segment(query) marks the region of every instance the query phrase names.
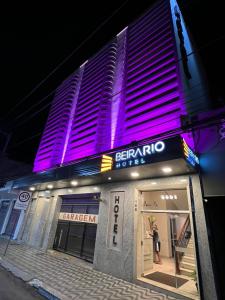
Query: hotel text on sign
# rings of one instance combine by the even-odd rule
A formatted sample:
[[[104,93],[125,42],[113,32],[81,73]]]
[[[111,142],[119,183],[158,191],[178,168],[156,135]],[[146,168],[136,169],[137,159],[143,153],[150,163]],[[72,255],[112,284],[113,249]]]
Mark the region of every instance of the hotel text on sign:
[[[59,220],[72,221],[77,222],[88,223],[92,223],[97,224],[98,222],[98,215],[89,214],[85,214],[71,213],[61,212],[59,216]]]

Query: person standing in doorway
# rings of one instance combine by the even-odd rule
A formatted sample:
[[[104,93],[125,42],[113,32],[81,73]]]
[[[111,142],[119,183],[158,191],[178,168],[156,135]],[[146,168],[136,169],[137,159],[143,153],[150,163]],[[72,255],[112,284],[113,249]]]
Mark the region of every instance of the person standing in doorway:
[[[162,264],[160,254],[160,245],[161,245],[159,236],[157,224],[154,224],[152,230],[153,243],[153,247],[155,254],[156,259],[155,263],[158,264]]]

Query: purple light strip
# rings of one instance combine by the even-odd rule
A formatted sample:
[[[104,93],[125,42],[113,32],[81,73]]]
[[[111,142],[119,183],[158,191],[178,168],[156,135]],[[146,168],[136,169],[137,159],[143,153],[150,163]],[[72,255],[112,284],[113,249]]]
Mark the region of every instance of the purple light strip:
[[[79,77],[77,87],[75,91],[74,99],[73,100],[73,104],[71,109],[70,114],[67,131],[64,145],[63,146],[63,152],[61,161],[61,165],[62,165],[64,161],[65,155],[67,148],[71,131],[76,108],[81,84],[82,79],[85,65],[86,61],[80,68],[79,73]]]

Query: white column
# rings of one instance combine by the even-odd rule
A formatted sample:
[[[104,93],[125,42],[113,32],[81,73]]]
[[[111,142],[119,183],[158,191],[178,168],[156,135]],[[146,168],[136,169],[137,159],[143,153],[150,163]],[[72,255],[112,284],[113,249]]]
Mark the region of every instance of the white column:
[[[13,239],[17,239],[18,235],[19,232],[24,219],[25,213],[25,211],[23,210],[21,210],[19,218],[14,232]]]

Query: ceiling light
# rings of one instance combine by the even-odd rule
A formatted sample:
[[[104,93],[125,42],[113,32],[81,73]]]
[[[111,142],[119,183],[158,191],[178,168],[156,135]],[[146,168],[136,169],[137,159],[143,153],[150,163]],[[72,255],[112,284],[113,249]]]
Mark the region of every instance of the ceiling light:
[[[47,185],[48,190],[49,189],[52,189],[54,187],[52,186],[54,185],[51,184]]]
[[[172,199],[174,198],[173,195],[169,195],[169,199],[173,200]]]
[[[35,187],[30,187],[29,190],[31,191],[35,191]]]
[[[68,189],[68,192],[71,193],[74,191],[72,189]]]
[[[98,187],[93,187],[94,190],[98,190]]]
[[[130,176],[134,178],[139,177],[140,174],[137,172],[133,172],[129,175],[132,175]]]
[[[165,198],[165,196],[163,195],[161,195],[161,199],[164,200]]]
[[[113,178],[109,177],[108,176],[108,180],[111,180]]]
[[[169,195],[166,195],[165,198],[166,199],[168,200],[169,199]]]
[[[73,180],[70,182],[72,186],[77,186],[78,184],[78,182],[74,180]]]
[[[180,182],[187,182],[187,180],[185,179],[180,179]]]
[[[156,185],[158,183],[156,182],[151,182],[152,185]]]
[[[168,167],[164,167],[163,169],[162,167],[162,171],[165,173],[169,173],[172,172],[172,168]]]

